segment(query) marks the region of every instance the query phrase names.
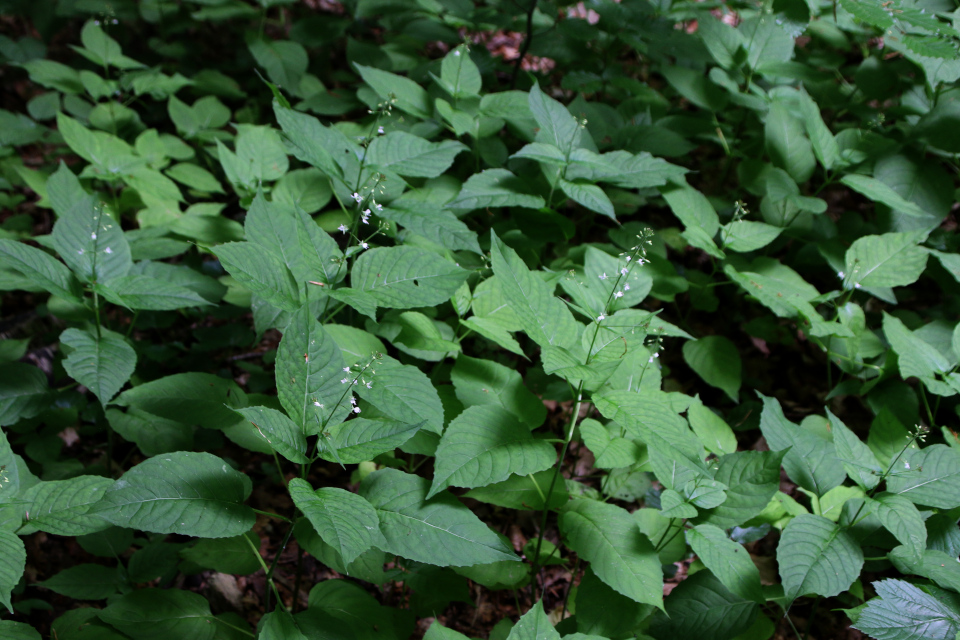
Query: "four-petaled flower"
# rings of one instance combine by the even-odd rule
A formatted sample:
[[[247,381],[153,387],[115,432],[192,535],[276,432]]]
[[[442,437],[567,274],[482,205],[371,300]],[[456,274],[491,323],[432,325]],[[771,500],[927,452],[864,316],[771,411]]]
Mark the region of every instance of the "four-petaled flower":
[[[356,201],[355,202],[359,204],[363,201],[363,197],[360,194],[356,192],[352,194],[352,198]]]

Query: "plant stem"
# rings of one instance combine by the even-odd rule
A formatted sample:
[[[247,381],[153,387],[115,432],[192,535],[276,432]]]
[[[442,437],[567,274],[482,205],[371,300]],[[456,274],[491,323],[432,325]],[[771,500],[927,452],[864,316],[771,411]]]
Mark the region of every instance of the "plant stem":
[[[256,546],[253,543],[246,535],[241,536],[247,543],[253,552],[265,573],[268,582],[277,598],[277,605],[285,609],[286,609],[279,595],[279,593],[271,575],[272,567],[268,569],[267,565]],[[268,596],[267,608],[269,608],[269,591]],[[276,557],[279,558],[279,552]]]
[[[511,89],[515,88],[522,62],[532,43],[533,33],[533,15],[537,5],[537,0],[531,0],[527,13],[526,20],[526,34],[517,59],[515,63],[510,85]]]
[[[806,640],[813,626],[818,608],[820,603],[822,599],[822,596],[817,596],[817,597],[812,608],[802,640]]]
[[[800,635],[788,613],[787,610],[781,607],[784,615],[783,616],[787,621],[793,632],[798,640],[800,639]]]

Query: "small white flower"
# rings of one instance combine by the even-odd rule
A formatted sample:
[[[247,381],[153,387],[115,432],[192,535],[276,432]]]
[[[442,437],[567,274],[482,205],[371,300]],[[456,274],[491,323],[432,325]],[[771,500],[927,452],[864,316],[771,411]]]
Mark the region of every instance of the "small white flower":
[[[859,283],[855,283],[855,289],[860,289],[862,285]]]
[[[346,373],[350,373],[351,369],[350,367],[344,367],[342,370]]]
[[[600,280],[606,280],[608,277],[606,273],[604,272],[602,275],[598,276]]]
[[[323,408],[324,406],[324,404],[317,402],[319,401],[314,401],[313,403],[315,407]]]
[[[372,383],[370,382],[366,382],[365,384],[366,388],[371,389],[372,389]]]
[[[632,256],[626,256],[626,261],[629,262],[632,260]]]
[[[837,273],[837,277],[841,279],[845,278],[845,274],[842,270]]]
[[[94,231],[92,234],[91,232],[91,238],[92,240],[96,240],[97,239],[97,235]]]
[[[600,314],[597,318],[597,322],[602,322],[605,318],[606,317],[604,314]]]
[[[352,396],[351,395],[350,401],[351,405],[356,406],[357,402],[356,397]]]
[[[374,203],[374,207],[378,213],[383,211],[383,207],[382,205],[378,203]]]
[[[384,127],[382,126],[378,126],[378,134],[384,134]]]
[[[344,378],[340,380],[341,384],[346,384],[350,381],[349,380],[348,378]]]
[[[652,357],[655,358],[659,358],[659,352],[655,353],[654,353]]]
[[[458,57],[460,56],[460,52],[459,50],[455,50],[453,53],[454,57]]]
[[[112,254],[113,253],[111,248],[110,247],[106,247],[104,251],[104,253],[108,254]]]
[[[78,249],[78,253],[79,255],[83,255],[84,254],[84,250],[82,249]]]
[[[651,357],[648,359],[648,363],[653,363],[654,359],[655,358]]]
[[[361,242],[359,243],[361,247],[361,248],[365,250],[369,248],[369,246],[367,242]]]
[[[625,267],[624,267],[620,269],[621,276],[622,275],[627,275],[628,271],[629,270]]]
[[[630,286],[629,284],[625,284],[623,288],[625,290],[623,291],[627,291],[630,290]]]
[[[904,462],[905,469],[910,470],[911,468],[909,462],[904,461],[906,462]]]
[[[624,296],[622,295],[624,295],[622,291],[618,291],[614,293],[614,298],[619,298]]]
[[[361,413],[361,409],[358,407],[354,407],[353,411],[356,415],[357,414]]]
[[[360,204],[363,200],[363,197],[358,193],[356,192],[352,194],[352,198],[354,199],[356,203]]]
[[[349,231],[349,229],[346,225],[342,224],[338,227],[338,230],[345,234]]]

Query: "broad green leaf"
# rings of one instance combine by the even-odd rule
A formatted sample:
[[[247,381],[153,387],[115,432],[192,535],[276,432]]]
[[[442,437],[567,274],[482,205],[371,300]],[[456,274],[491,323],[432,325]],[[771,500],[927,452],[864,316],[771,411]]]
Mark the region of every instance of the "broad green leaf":
[[[168,102],[168,112],[171,119],[178,129],[187,139],[195,137],[202,132],[214,129],[219,129],[229,122],[231,115],[230,109],[223,104],[216,96],[209,95],[199,99],[190,107],[172,95]]]
[[[222,186],[215,176],[205,169],[193,163],[179,163],[165,170],[166,175],[178,182],[196,190],[211,193],[224,193]]]
[[[399,224],[415,234],[422,236],[452,250],[469,250],[477,253],[481,253],[476,233],[469,229],[466,225],[447,210],[425,202],[405,201],[401,198],[394,201],[377,215]]]
[[[560,514],[560,529],[570,548],[577,552],[580,558],[589,561],[593,570],[601,580],[618,592],[638,602],[663,608],[662,579],[659,560],[652,544],[640,531],[630,514],[620,507],[587,499],[580,499],[569,502]]]
[[[370,295],[381,305],[402,309],[437,305],[449,299],[470,273],[433,253],[411,246],[375,248],[365,252],[355,261],[351,273],[352,287]]]
[[[687,417],[691,427],[706,449],[719,456],[735,453],[737,448],[737,440],[733,431],[724,419],[705,406],[697,397],[691,403],[687,413]]]
[[[439,621],[434,620],[424,635],[424,640],[469,640],[468,637],[452,629],[449,629],[441,625]]]
[[[23,543],[18,535],[6,529],[0,529],[0,603],[6,607],[10,614],[15,614],[10,600],[12,592],[19,582],[24,572],[26,563],[26,552]]]
[[[192,592],[175,589],[146,588],[131,592],[114,601],[106,608],[98,612],[98,616],[105,622],[124,633],[143,640],[167,640],[178,637],[194,640],[213,640],[217,633],[217,626],[207,601],[204,597]]]
[[[458,154],[469,149],[463,143],[450,140],[434,143],[413,134],[397,131],[374,139],[367,149],[366,162],[392,171],[402,176],[428,178],[433,178],[439,176],[449,169]]]
[[[356,386],[352,384],[359,372],[345,371],[342,354],[333,340],[323,329],[310,310],[309,305],[305,305],[292,315],[285,329],[277,352],[276,369],[276,382],[280,401],[287,413],[304,434],[316,434],[322,426],[329,426],[344,421],[349,411],[350,386],[356,391]]]
[[[376,360],[369,371],[370,377],[365,379],[370,384],[360,384],[354,387],[359,396],[373,405],[390,418],[410,424],[417,423],[424,423],[423,428],[438,434],[442,434],[444,422],[443,407],[438,394],[430,380],[422,371],[411,365],[404,365],[388,355]]]
[[[945,374],[953,368],[952,363],[948,357],[937,349],[908,329],[899,318],[884,313],[882,326],[884,334],[897,356],[900,373],[905,379],[911,377],[934,377],[937,373]]]
[[[876,5],[864,0],[840,0],[840,4],[845,10],[849,12],[858,20],[872,26],[885,30],[893,25],[893,18],[883,5]]]
[[[535,160],[546,165],[559,166],[567,165],[568,160],[562,151],[556,146],[552,144],[539,142],[535,142],[526,145],[520,149],[517,153],[513,154],[510,158],[526,158]]]
[[[516,416],[500,406],[487,404],[469,407],[448,425],[441,438],[436,454],[434,477],[427,499],[449,486],[470,488],[484,486],[505,480],[512,474],[526,475],[545,470],[554,464],[557,455],[552,444],[532,437],[529,427],[520,422]]]
[[[300,43],[288,40],[270,40],[262,38],[248,38],[247,46],[251,54],[259,65],[265,69],[270,80],[281,89],[292,93],[296,95],[299,91],[301,80],[307,69],[309,61],[307,52]]]
[[[728,538],[724,531],[714,526],[703,524],[686,531],[687,542],[707,568],[734,594],[744,599],[763,604],[765,600],[762,592],[759,572],[746,549],[741,545]]]
[[[192,289],[161,278],[137,274],[132,274],[113,279],[102,285],[96,285],[96,290],[110,302],[136,310],[164,311],[197,306],[210,306],[211,302]]]
[[[91,283],[101,283],[126,275],[132,266],[129,244],[119,225],[104,209],[103,205],[97,202],[94,196],[88,196],[75,203],[71,209],[57,220],[52,233],[53,245],[66,263],[81,280]]]
[[[727,498],[722,504],[702,514],[698,521],[713,524],[724,529],[743,524],[763,511],[777,492],[779,485],[781,461],[786,452],[765,451],[767,452],[743,451],[719,457],[714,479],[726,485]]]
[[[231,537],[245,533],[251,529],[255,521],[253,510],[242,503],[252,491],[252,483],[246,475],[234,470],[223,460],[209,453],[177,452],[151,458],[130,469],[106,492],[100,502],[90,508],[89,515],[96,515],[113,524],[158,533],[175,533],[210,538]]]
[[[551,471],[542,472],[526,476],[514,475],[504,481],[468,491],[464,496],[486,503],[512,509],[525,510],[543,510],[545,506],[553,510],[558,509],[568,502],[569,496],[562,478],[554,484],[552,492],[550,486],[553,475]],[[545,500],[549,492],[549,499]]]
[[[664,442],[692,461],[700,459],[703,447],[688,427],[686,421],[673,410],[666,395],[661,392],[643,389],[640,393],[628,391],[611,391],[593,397],[596,406],[603,416],[614,421],[631,435],[647,443],[656,442]]]
[[[543,281],[537,274],[530,271],[514,250],[506,245],[491,231],[491,256],[494,273],[498,278],[503,296],[518,318],[523,329],[529,337],[542,347],[550,346],[569,347],[575,344],[578,334],[578,324],[564,303],[553,295],[552,288]]]
[[[20,479],[18,457],[13,453],[6,435],[1,429],[0,432],[0,503],[9,503],[20,491]]]
[[[871,599],[861,611],[853,627],[879,640],[905,640],[934,639],[953,640],[960,631],[960,615],[945,601],[931,595],[912,584],[901,580],[888,579],[872,583],[878,597]],[[843,0],[845,7],[852,0]]]
[[[329,441],[322,438],[320,442],[319,454],[324,459],[331,462],[341,462],[345,464],[354,464],[373,459],[382,454],[392,451],[401,446],[417,433],[425,421],[410,424],[390,419],[368,419],[360,417],[329,428]]]
[[[222,428],[236,424],[240,420],[232,408],[246,406],[246,396],[235,382],[212,374],[190,372],[172,375],[139,385],[124,392],[112,403],[119,406],[129,406],[173,421],[210,428]]]
[[[25,623],[8,620],[0,620],[0,635],[8,640],[41,640],[41,635],[32,627]]]
[[[653,609],[652,605],[639,604],[613,590],[596,577],[593,571],[587,568],[577,589],[575,601],[570,608],[575,604],[577,627],[582,633],[563,636],[569,640],[602,640],[602,638],[624,638],[632,636]]]
[[[66,266],[42,250],[8,239],[0,239],[0,265],[16,270],[28,279],[32,283],[57,296],[75,302],[79,302],[81,298],[78,283]]]
[[[774,165],[786,171],[798,183],[806,182],[812,176],[816,163],[811,143],[803,134],[803,124],[793,116],[786,103],[774,100],[767,115],[764,129],[766,149]],[[767,21],[773,22],[768,16]]]
[[[326,127],[316,118],[281,106],[275,101],[274,110],[277,120],[286,135],[286,139],[294,155],[299,159],[319,169],[332,179],[342,180],[344,173],[339,163],[330,152],[335,150],[338,133],[335,129]],[[358,161],[354,154],[353,160]]]
[[[704,20],[698,26],[697,34],[703,41],[710,53],[720,66],[727,70],[731,70],[746,60],[746,42],[742,31],[727,24],[720,20]]]
[[[285,609],[281,607],[277,607],[274,611],[261,618],[259,625],[259,633],[258,638],[261,640],[310,640],[299,628],[292,615]]]
[[[295,478],[287,485],[295,505],[309,520],[322,539],[337,550],[345,562],[349,564],[372,546],[383,546],[383,539],[379,531],[379,519],[376,511],[364,498],[339,488],[326,487],[315,490],[304,480]]]
[[[960,588],[960,563],[953,555],[937,550],[922,550],[918,555],[907,545],[901,545],[890,551],[887,556],[897,570],[904,574],[911,575],[919,575],[931,580],[938,585],[946,589],[950,589],[955,592]]]
[[[37,583],[42,587],[73,599],[86,600],[101,600],[117,593],[121,582],[120,576],[116,568],[109,568],[101,565],[88,563],[78,565],[59,572],[47,580]]]
[[[921,557],[927,545],[927,531],[923,518],[915,505],[903,496],[885,492],[877,493],[873,498],[867,498],[867,502],[887,530],[891,533],[917,557]]]
[[[535,83],[529,92],[528,103],[531,111],[539,126],[537,134],[537,141],[551,144],[555,146],[568,156],[573,148],[580,146],[583,129],[577,119],[573,117],[565,106],[541,91],[539,85]]]
[[[663,518],[674,519],[690,519],[695,518],[698,514],[697,508],[685,500],[684,496],[672,489],[664,489],[661,494],[661,499],[660,514]]]
[[[701,570],[680,583],[664,601],[665,614],[657,613],[650,628],[656,638],[734,638],[751,627],[759,608],[756,603],[732,594],[709,570]]]
[[[613,205],[609,198],[601,187],[593,184],[574,182],[561,178],[558,183],[564,194],[574,201],[590,210],[615,220],[616,218]]]
[[[729,97],[727,93],[716,84],[707,78],[702,72],[681,66],[670,66],[664,65],[661,69],[662,74],[667,81],[682,97],[700,108],[714,112],[720,112],[727,106]]]
[[[96,65],[101,66],[111,66],[121,69],[131,69],[145,66],[138,62],[122,55],[121,48],[118,42],[107,35],[101,28],[98,21],[90,20],[85,23],[80,35],[83,48],[73,47],[78,53],[83,55]]]
[[[114,484],[112,480],[97,476],[83,476],[70,480],[47,481],[36,484],[21,494],[20,499],[24,504],[25,518],[35,529],[56,535],[75,536],[98,532],[109,528],[109,523],[95,513],[94,507]]]
[[[214,251],[224,268],[245,287],[280,309],[287,311],[295,311],[301,306],[297,283],[287,267],[274,254],[251,242],[231,242],[215,246]]]
[[[467,45],[460,45],[452,50],[442,59],[440,80],[441,85],[454,99],[478,95],[482,87],[482,80],[479,69],[471,59]]]
[[[538,601],[535,605],[522,616],[507,636],[507,640],[560,640],[560,635],[554,628],[544,610],[542,601]]]
[[[707,236],[712,238],[720,228],[719,217],[707,198],[700,192],[688,186],[669,185],[659,190],[674,214],[687,228],[698,228],[703,230]]]
[[[500,540],[499,536],[449,493],[443,492],[431,499],[426,499],[430,481],[392,469],[386,468],[369,475],[361,484],[360,493],[378,510],[381,532],[386,540],[383,551],[436,566],[469,566],[507,560],[518,560],[515,554]]]
[[[960,453],[946,445],[935,444],[921,450],[909,449],[903,453],[887,480],[886,491],[908,498],[912,503],[943,509],[952,509],[960,506]]]
[[[841,484],[846,476],[843,466],[838,458],[833,443],[809,430],[799,426],[787,420],[778,400],[758,394],[764,404],[760,419],[760,428],[771,450],[778,451],[790,448],[783,461],[784,468],[791,479],[802,487],[821,496],[831,489]]]
[[[320,634],[315,631],[307,634],[313,638],[327,636],[333,629],[336,637],[349,638],[359,640],[377,640],[381,638],[401,640],[410,636],[413,629],[412,619],[399,611],[382,605],[359,585],[345,580],[327,580],[319,583],[310,590],[308,612],[297,618],[307,630],[304,618],[314,614],[323,615],[312,620],[322,621],[319,626]],[[420,572],[415,570],[405,573],[406,586],[420,585],[417,579]],[[349,635],[341,635],[347,630]]]
[[[77,71],[71,67],[52,60],[34,59],[20,64],[28,73],[32,81],[43,86],[68,94],[80,94],[84,92],[84,86]]]
[[[429,119],[432,113],[431,101],[426,91],[411,79],[378,69],[358,64],[353,64],[363,79],[383,100],[392,102],[397,108],[421,119]]]
[[[236,412],[244,416],[256,429],[258,433],[273,450],[292,462],[301,464],[309,462],[307,455],[307,444],[303,427],[295,423],[282,413],[268,407],[259,406],[235,409]]]
[[[542,196],[530,194],[528,183],[507,170],[494,168],[472,175],[464,184],[456,198],[446,204],[447,208],[463,210],[502,207],[520,207],[532,209],[539,209],[546,205]]]
[[[78,329],[72,328],[63,332],[60,337],[61,343],[73,349],[63,362],[64,368],[70,376],[88,388],[105,405],[114,397],[134,372],[136,361],[136,353],[121,335],[103,328],[99,328],[99,335]]]
[[[201,567],[225,573],[240,575],[247,575],[257,572],[261,567],[260,563],[253,551],[260,548],[261,540],[257,533],[251,531],[242,535],[229,538],[202,539],[192,546],[179,552],[180,557]]]
[[[860,573],[863,563],[863,555],[859,546],[849,534],[835,523],[821,516],[809,514],[802,514],[792,519],[783,531],[777,550],[777,559],[787,601],[791,602],[800,596],[814,593],[826,597],[835,596],[848,589]]]
[[[588,418],[580,422],[578,426],[583,442],[595,456],[595,464],[598,468],[607,469],[612,469],[628,467],[640,462],[643,452],[642,447],[634,440],[619,436],[621,429],[612,424],[606,426],[595,420]]]
[[[867,445],[848,428],[843,422],[827,409],[826,413],[829,421],[838,457],[842,463],[847,475],[862,488],[868,490],[876,487],[883,472],[879,462],[874,454]]]
[[[845,255],[845,264],[844,285],[849,288],[870,287],[886,287],[907,286],[917,281],[926,267],[928,252],[917,244],[926,236],[925,231],[862,236],[851,244]]]
[[[18,363],[6,363],[0,369],[0,425],[11,425],[15,423],[21,418],[33,417],[48,407],[48,384],[46,374],[36,366]]]
[[[784,229],[764,223],[745,220],[729,222],[721,227],[721,249],[747,253],[765,247],[775,240]]]
[[[741,383],[741,359],[735,345],[727,338],[718,335],[704,337],[694,341],[685,342],[682,349],[685,362],[707,383],[724,391],[734,402],[738,402],[738,394]]]
[[[825,169],[830,170],[836,165],[840,157],[839,145],[822,118],[819,107],[804,89],[799,92],[799,104],[801,116],[814,153],[821,164]]]
[[[747,65],[752,69],[762,69],[767,64],[789,61],[793,57],[794,39],[781,19],[766,14],[744,21],[738,28],[743,32],[747,42]]]
[[[599,181],[611,183],[616,186],[628,189],[643,189],[664,185],[669,181],[680,181],[687,172],[684,168],[669,163],[646,152],[634,154],[621,150],[613,151],[600,155],[583,148],[572,150],[570,157],[570,164],[566,169],[566,178],[570,180],[583,179],[593,182]]]
[[[840,180],[843,184],[864,195],[875,202],[883,204],[908,216],[927,217],[928,213],[916,204],[905,199],[885,183],[872,177],[859,174],[847,174]]]
[[[546,418],[546,409],[541,400],[524,386],[522,378],[517,371],[493,361],[459,355],[450,375],[458,397],[465,407],[489,404],[498,405],[511,412],[525,424],[532,429],[539,427]]]

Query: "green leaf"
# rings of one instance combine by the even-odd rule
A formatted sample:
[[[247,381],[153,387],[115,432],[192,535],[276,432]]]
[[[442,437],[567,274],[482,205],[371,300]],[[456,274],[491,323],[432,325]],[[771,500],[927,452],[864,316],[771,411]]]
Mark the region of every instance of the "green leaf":
[[[697,508],[685,500],[681,494],[671,489],[664,489],[661,494],[661,503],[660,514],[663,518],[674,519],[690,519],[695,518],[698,514]]]
[[[293,617],[286,609],[279,607],[272,612],[260,619],[258,639],[262,640],[310,640],[307,636],[303,634]]]
[[[928,594],[916,586],[902,580],[888,579],[872,583],[878,597],[871,599],[861,611],[852,627],[880,640],[909,640],[931,638],[952,640],[960,630],[960,615],[945,601]],[[845,6],[851,1],[843,0]]]
[[[175,589],[146,588],[131,592],[114,601],[106,608],[98,612],[98,616],[105,622],[122,632],[142,640],[166,640],[177,637],[188,638],[192,640],[213,640],[217,632],[217,626],[206,599],[196,593]]]
[[[75,203],[73,207],[56,221],[52,234],[53,244],[65,262],[81,280],[92,283],[103,282],[126,275],[132,266],[129,246],[119,224],[104,211],[104,207],[96,201],[94,196],[88,196]]]
[[[471,211],[477,209],[503,207],[520,207],[532,209],[541,209],[546,204],[542,196],[529,194],[529,184],[506,169],[487,169],[479,173],[473,175],[465,182],[456,198],[446,204],[447,208]]]
[[[722,336],[707,336],[694,341],[685,342],[682,349],[685,362],[707,383],[724,391],[734,402],[738,402],[738,394],[741,383],[741,370],[742,366],[739,353],[732,341]]]
[[[887,491],[908,498],[912,503],[943,509],[952,509],[960,506],[960,453],[946,445],[935,444],[921,450],[909,449],[905,451],[887,481]]]
[[[557,455],[552,444],[532,438],[529,427],[521,423],[515,415],[498,406],[488,404],[469,407],[450,423],[442,435],[436,454],[434,477],[427,499],[449,486],[472,488],[506,480],[512,474],[526,475],[545,470],[554,464]]]
[[[355,63],[354,66],[363,79],[382,99],[392,102],[397,108],[421,119],[429,119],[432,113],[431,101],[427,92],[412,80],[395,74]]]
[[[428,480],[387,468],[371,474],[361,483],[360,492],[378,511],[381,532],[386,540],[383,551],[436,566],[466,566],[518,559],[509,547],[465,506],[449,493],[444,492],[429,500],[425,497],[429,488]]]
[[[476,233],[469,229],[466,225],[447,210],[426,202],[406,201],[402,198],[395,200],[378,215],[383,218],[395,222],[416,234],[424,237],[452,250],[469,250],[477,253],[481,253]]]
[[[449,169],[458,154],[469,149],[463,143],[450,140],[434,143],[412,134],[399,131],[375,138],[367,148],[366,162],[394,172],[402,176],[432,178],[439,176]]]
[[[131,309],[161,311],[197,306],[210,306],[212,303],[190,288],[163,279],[137,274],[133,274],[114,279],[103,285],[96,285],[97,291],[111,302]]]
[[[251,242],[231,242],[216,246],[213,250],[225,269],[245,287],[280,309],[287,311],[296,311],[300,306],[298,286],[289,270],[274,254]]]
[[[308,54],[302,45],[297,42],[286,40],[274,41],[263,38],[250,38],[247,42],[247,46],[251,54],[259,65],[265,69],[270,80],[280,88],[296,95],[299,91],[301,80],[308,67]]]
[[[756,603],[732,594],[710,571],[702,570],[681,582],[665,600],[665,614],[657,613],[650,628],[657,638],[688,638],[699,637],[715,639],[736,637],[749,629],[755,618],[759,607]]]
[[[764,223],[745,220],[740,220],[723,225],[721,237],[722,241],[722,249],[745,253],[765,247],[775,240],[784,229]]]
[[[251,531],[243,535],[228,538],[206,539],[198,540],[196,544],[179,552],[180,557],[202,568],[215,570],[219,572],[240,575],[247,575],[257,572],[261,567],[260,563],[253,551],[260,548],[260,538],[255,532]]]
[[[28,73],[32,81],[43,86],[68,94],[82,94],[85,90],[79,74],[74,68],[52,60],[34,59],[20,64]]]
[[[443,406],[434,386],[423,372],[411,365],[404,365],[389,356],[384,356],[375,362],[370,371],[370,388],[365,384],[356,385],[355,389],[360,397],[372,404],[385,414],[396,420],[410,424],[425,422],[424,428],[438,434],[443,432],[444,419]]]
[[[252,483],[246,475],[234,470],[222,459],[208,453],[176,452],[151,458],[130,469],[105,493],[101,501],[90,508],[90,515],[98,515],[113,524],[158,533],[175,533],[210,538],[231,537],[245,533],[251,529],[255,521],[254,510],[242,504],[252,491]]]
[[[884,335],[898,357],[899,370],[903,378],[916,377],[934,377],[937,373],[944,374],[950,372],[953,367],[950,359],[933,346],[908,329],[899,318],[884,313],[882,324]]]
[[[478,95],[482,87],[482,80],[479,69],[471,59],[467,45],[460,45],[449,52],[444,58],[441,65],[440,85],[455,99]]]
[[[230,121],[231,111],[215,96],[205,96],[199,99],[190,107],[172,95],[168,102],[168,112],[171,119],[179,131],[183,133],[186,138],[193,138],[202,132],[221,128]]]
[[[774,101],[771,105],[765,123],[765,135],[766,149],[774,165],[785,170],[798,183],[806,182],[812,176],[816,163],[811,143],[803,134],[803,126],[791,113],[787,105],[781,101]],[[766,21],[773,22],[768,17]]]
[[[630,514],[620,507],[587,499],[580,499],[569,502],[560,514],[560,529],[569,546],[583,559],[589,561],[593,570],[601,580],[618,592],[638,602],[663,608],[662,577],[659,560],[652,544],[640,531]]]
[[[379,531],[379,520],[377,512],[364,498],[339,488],[326,487],[315,490],[304,480],[295,478],[287,485],[295,505],[309,520],[322,539],[336,550],[348,565],[372,546],[383,546],[384,540]]]
[[[170,178],[193,189],[210,193],[224,193],[223,189],[219,181],[210,172],[195,164],[191,163],[178,163],[167,169],[165,172]]]
[[[118,588],[121,583],[117,569],[95,564],[80,564],[59,572],[49,579],[36,584],[57,593],[73,599],[86,600],[100,600],[105,599],[118,592]]]
[[[840,4],[845,10],[849,12],[858,20],[872,26],[885,30],[889,28],[893,25],[893,19],[890,13],[881,5],[876,5],[868,1],[860,0],[840,0]]]
[[[112,404],[120,406],[129,406],[167,419],[186,424],[198,425],[208,428],[222,428],[236,424],[240,420],[231,408],[246,406],[246,396],[235,382],[215,375],[191,372],[172,375],[142,384],[123,392]]]
[[[945,589],[950,589],[955,592],[960,588],[960,564],[953,555],[942,551],[930,549],[921,551],[919,555],[915,555],[913,549],[908,545],[901,545],[889,552],[887,556],[897,570],[904,574],[920,575],[932,581]]]
[[[802,120],[813,149],[814,154],[825,169],[830,170],[836,165],[840,157],[839,145],[822,118],[819,107],[802,87],[799,96],[799,104]]]
[[[530,271],[514,250],[507,246],[491,231],[491,259],[494,272],[498,279],[504,297],[517,316],[523,329],[529,337],[542,347],[550,346],[571,347],[576,343],[579,326],[564,303],[553,295],[552,288],[548,285],[535,273]]]
[[[595,420],[588,418],[580,422],[578,426],[583,442],[595,456],[595,466],[599,468],[610,469],[629,467],[641,461],[643,453],[641,445],[634,440],[618,436],[621,429],[612,423],[606,426]]]
[[[22,418],[33,417],[48,407],[48,386],[46,374],[37,367],[21,363],[6,363],[0,369],[0,425],[12,425]]]
[[[507,640],[560,640],[560,635],[554,628],[544,611],[542,601],[539,601],[522,616],[507,636]]]
[[[680,181],[687,172],[684,168],[669,163],[646,152],[634,154],[622,150],[614,151],[599,155],[587,149],[579,148],[572,151],[570,155],[570,163],[566,169],[566,178],[570,180],[583,179],[594,182],[598,181],[607,182],[624,189],[643,189],[664,185],[669,181]]]
[[[302,464],[309,462],[307,455],[307,443],[303,429],[279,411],[266,407],[260,406],[236,409],[236,412],[244,416],[256,429],[259,435],[278,453],[292,462]]]
[[[833,597],[848,589],[858,577],[863,564],[863,555],[859,546],[848,533],[833,522],[821,516],[809,514],[802,514],[792,519],[783,531],[777,550],[777,560],[787,602],[791,602],[800,596],[813,593],[826,597]]]
[[[40,634],[33,628],[29,625],[25,623],[8,620],[0,620],[0,635],[8,640],[41,640]]]
[[[887,492],[877,493],[873,498],[867,498],[867,503],[873,510],[884,527],[892,534],[918,558],[922,555],[927,546],[927,531],[924,520],[916,506],[905,497]]]
[[[304,434],[316,434],[322,425],[331,426],[343,421],[349,412],[348,398],[349,392],[348,388],[356,377],[356,373],[343,371],[344,363],[340,349],[315,318],[308,304],[294,313],[285,329],[277,352],[276,369],[276,382],[281,405]]]
[[[7,529],[0,529],[0,604],[4,605],[10,613],[15,614],[10,600],[12,592],[19,582],[24,572],[26,563],[26,553],[24,545],[19,536]]]
[[[879,462],[871,449],[856,436],[843,422],[827,409],[826,413],[829,420],[838,458],[840,459],[848,476],[862,488],[868,490],[876,487],[883,472]]]
[[[74,302],[79,302],[81,298],[78,283],[66,266],[42,250],[8,239],[0,239],[0,265],[16,270],[31,282],[52,294]]]
[[[329,428],[329,447],[326,440],[321,439],[320,455],[325,460],[347,464],[354,464],[373,459],[382,454],[392,451],[401,446],[417,433],[425,421],[410,424],[390,419],[368,419],[360,417]]]
[[[286,135],[286,140],[295,156],[299,159],[319,169],[330,178],[342,180],[344,174],[340,165],[331,154],[330,150],[342,145],[338,145],[338,133],[335,129],[326,127],[315,117],[282,107],[275,100],[274,111],[278,122]],[[345,150],[350,153],[348,144]],[[354,154],[353,160],[358,161]]]
[[[787,420],[778,400],[758,394],[763,402],[763,409],[760,420],[760,428],[771,450],[778,451],[790,448],[782,462],[789,478],[805,489],[822,496],[831,489],[841,484],[846,476],[833,444],[824,438]]]
[[[551,144],[560,149],[568,157],[574,147],[578,147],[583,130],[576,118],[571,115],[566,107],[541,91],[539,85],[535,83],[529,92],[528,103],[531,111],[539,126],[537,134],[537,141]]]
[[[558,184],[565,195],[574,201],[589,209],[612,219],[616,220],[613,204],[601,187],[593,184],[574,182],[561,178]]]
[[[688,228],[698,228],[711,238],[716,234],[720,227],[718,215],[709,201],[701,192],[685,185],[670,185],[660,190],[662,195],[677,218]]]
[[[765,451],[767,452],[743,451],[719,457],[714,479],[726,485],[727,498],[721,505],[702,513],[698,521],[713,524],[724,529],[741,525],[762,512],[777,492],[779,485],[781,461],[786,452]]]
[[[111,479],[95,476],[82,476],[71,480],[47,481],[36,484],[21,494],[20,499],[24,504],[25,514],[31,526],[38,530],[57,535],[76,536],[99,532],[110,527],[95,511],[94,506],[102,499],[106,491],[115,484]]]
[[[724,531],[714,526],[703,524],[686,531],[687,542],[703,563],[724,585],[732,593],[744,599],[763,604],[765,600],[762,591],[759,571],[744,547],[728,538]]]
[[[568,502],[569,496],[563,481],[556,482],[551,492],[550,487],[552,476],[552,471],[544,471],[539,473],[526,476],[512,476],[504,481],[468,491],[465,496],[485,503],[492,504],[506,508],[522,510],[542,510],[546,507],[553,510],[558,509]],[[545,499],[549,491],[549,499]]]
[[[917,245],[925,236],[925,231],[862,236],[852,243],[845,256],[845,269],[844,284],[846,288],[907,286],[917,281],[925,269],[928,256],[927,250]]]
[[[423,640],[469,640],[468,637],[454,630],[444,627],[435,619],[426,632],[423,637]]]
[[[60,337],[61,343],[74,349],[63,361],[64,368],[70,376],[88,388],[105,405],[113,398],[134,372],[136,361],[136,353],[121,335],[99,327],[99,336],[79,329],[70,328],[63,332]]]
[[[498,405],[511,412],[525,424],[532,429],[539,427],[546,418],[546,409],[541,400],[524,386],[522,378],[517,371],[492,361],[461,355],[457,359],[451,374],[457,397],[465,407],[489,404]]]
[[[433,253],[411,246],[375,248],[365,252],[356,260],[351,271],[352,287],[369,294],[381,305],[402,309],[437,305],[449,299],[470,273]]]
[[[73,47],[77,52],[82,54],[97,66],[111,66],[121,69],[129,69],[143,67],[144,65],[123,55],[119,44],[102,30],[97,21],[90,20],[85,23],[80,35],[84,48]]]
[[[687,413],[687,417],[691,427],[706,449],[720,456],[735,453],[737,448],[737,440],[735,435],[724,419],[705,406],[697,397],[691,403]]]
[[[906,215],[924,218],[928,216],[927,212],[916,204],[905,199],[885,183],[872,177],[859,174],[849,174],[840,179],[842,183],[854,190],[866,196],[875,202],[883,204]],[[884,234],[889,236],[894,234]]]

